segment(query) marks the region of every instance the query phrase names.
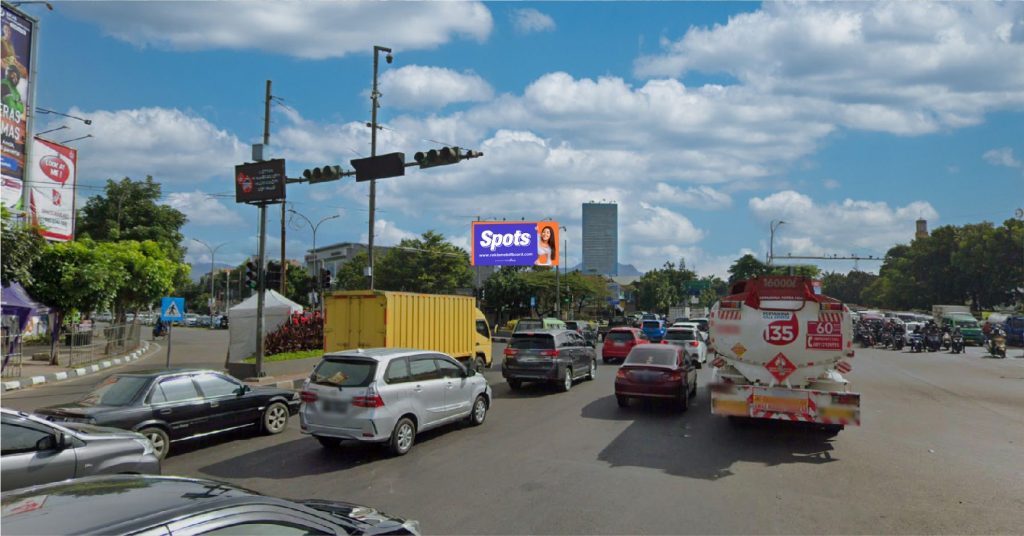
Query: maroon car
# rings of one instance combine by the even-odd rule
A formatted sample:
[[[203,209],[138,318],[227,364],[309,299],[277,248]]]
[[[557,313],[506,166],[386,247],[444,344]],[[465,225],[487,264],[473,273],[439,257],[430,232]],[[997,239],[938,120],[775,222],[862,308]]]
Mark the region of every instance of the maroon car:
[[[674,345],[658,345],[644,344],[633,348],[617,372],[615,382],[615,394],[619,407],[627,407],[630,398],[657,398],[674,400],[682,412],[689,408],[689,401],[696,393],[697,370],[701,364],[687,355],[683,347]]]
[[[608,363],[614,359],[622,361],[627,357],[635,345],[649,343],[649,340],[640,329],[629,327],[617,327],[610,330],[605,337],[601,351],[602,359],[604,363]]]

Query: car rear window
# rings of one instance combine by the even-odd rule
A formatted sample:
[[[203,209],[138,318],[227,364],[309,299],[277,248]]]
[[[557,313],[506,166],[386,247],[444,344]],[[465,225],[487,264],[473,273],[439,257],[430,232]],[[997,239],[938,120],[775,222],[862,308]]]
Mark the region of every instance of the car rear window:
[[[566,323],[565,321],[566,329],[577,330],[581,328],[581,327],[577,322],[571,321],[567,321]]]
[[[646,329],[657,329],[661,328],[661,326],[660,322],[656,321],[644,321],[643,324],[643,328]]]
[[[606,339],[613,342],[628,342],[634,339],[632,332],[616,331],[612,331],[607,334]]]
[[[543,329],[543,324],[541,321],[531,320],[520,320],[516,326],[516,331]]]
[[[685,341],[696,340],[695,333],[691,330],[668,330],[665,336],[665,340],[670,340]]]
[[[313,383],[324,385],[344,387],[366,387],[373,381],[378,364],[376,360],[366,358],[341,356],[326,358],[317,365],[311,377]]]
[[[78,403],[90,406],[125,406],[134,400],[144,386],[149,384],[151,378],[140,376],[111,376]]]
[[[634,347],[629,354],[623,364],[646,365],[659,365],[672,366],[677,363],[678,350],[672,346],[646,345]]]
[[[520,350],[549,349],[555,349],[555,344],[554,337],[549,334],[535,334],[533,335],[519,335],[513,336],[509,344],[511,348]]]

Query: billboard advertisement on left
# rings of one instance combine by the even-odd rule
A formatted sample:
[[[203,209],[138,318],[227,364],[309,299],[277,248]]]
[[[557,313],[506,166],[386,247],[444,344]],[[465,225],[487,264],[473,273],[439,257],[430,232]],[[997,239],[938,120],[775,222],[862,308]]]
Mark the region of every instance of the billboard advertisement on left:
[[[474,222],[472,226],[473,237],[472,244],[472,255],[473,265],[480,266],[559,266],[559,226],[557,222],[549,221],[536,221],[534,222]]]
[[[30,205],[31,221],[43,229],[42,236],[54,241],[69,241],[74,239],[75,217],[75,198],[77,163],[77,150],[36,137],[31,149],[32,165],[28,169],[27,177],[30,185]]]
[[[32,86],[31,82],[33,41],[35,30],[32,20],[5,4],[2,8],[2,100],[0,104],[2,108],[2,193],[4,206],[14,209],[20,209],[25,178],[25,163],[28,122],[28,113],[32,108]]]

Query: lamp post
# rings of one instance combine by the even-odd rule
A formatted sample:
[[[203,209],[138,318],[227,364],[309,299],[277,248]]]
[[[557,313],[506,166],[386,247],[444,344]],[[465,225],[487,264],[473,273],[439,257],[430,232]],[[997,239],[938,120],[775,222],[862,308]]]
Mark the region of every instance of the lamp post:
[[[787,222],[780,220],[774,220],[770,222],[770,242],[768,264],[770,267],[773,263],[774,259],[774,252],[773,248],[774,240],[774,235],[778,227]]]
[[[210,330],[214,329],[213,321],[213,317],[215,302],[214,275],[215,255],[216,251],[229,243],[222,243],[213,248],[205,242],[196,238],[192,238],[191,240],[200,244],[207,248],[211,254],[210,286]]]
[[[36,112],[40,114],[52,114],[74,119],[81,121],[86,125],[92,125],[92,120],[79,117],[71,115],[48,109],[42,108],[37,106],[35,109]]]
[[[377,127],[377,111],[379,107],[378,75],[379,57],[380,52],[386,52],[385,60],[389,65],[394,60],[390,48],[375,45],[373,49],[373,80],[371,96],[372,105],[371,114],[371,158],[376,156]],[[369,280],[369,289],[374,290],[374,245],[376,190],[376,179],[370,180],[368,231],[368,261],[367,276]]]
[[[293,209],[288,209],[288,212],[303,219],[310,227],[312,231],[313,242],[313,276],[316,280],[316,284],[318,301],[318,309],[323,313],[323,288],[320,276],[318,261],[318,253],[316,247],[316,236],[319,226],[323,223],[329,220],[339,218],[337,214],[325,217],[318,221],[315,225],[306,217]]]

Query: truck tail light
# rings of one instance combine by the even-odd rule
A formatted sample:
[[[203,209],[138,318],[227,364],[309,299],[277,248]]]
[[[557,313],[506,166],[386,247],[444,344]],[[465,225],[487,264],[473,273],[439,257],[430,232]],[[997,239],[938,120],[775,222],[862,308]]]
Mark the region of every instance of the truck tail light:
[[[301,401],[304,403],[312,403],[317,401],[318,397],[317,393],[312,391],[302,391],[300,394]]]

